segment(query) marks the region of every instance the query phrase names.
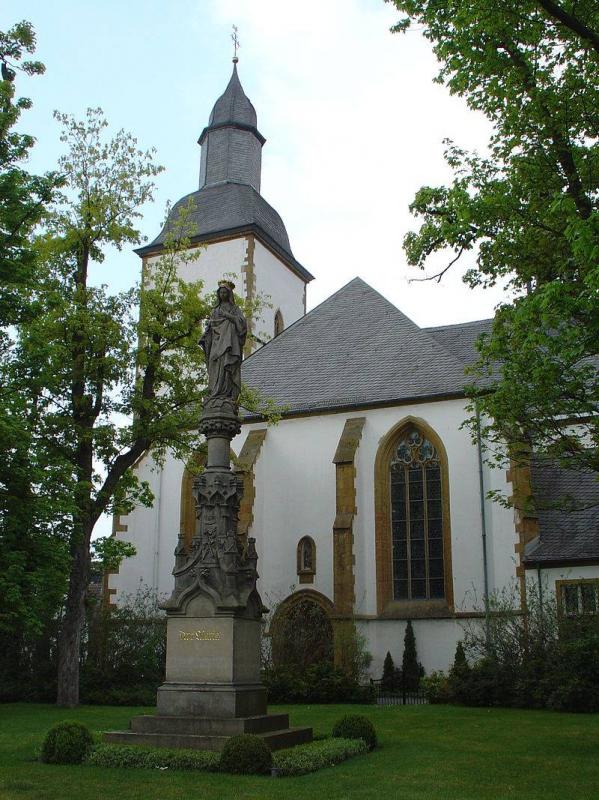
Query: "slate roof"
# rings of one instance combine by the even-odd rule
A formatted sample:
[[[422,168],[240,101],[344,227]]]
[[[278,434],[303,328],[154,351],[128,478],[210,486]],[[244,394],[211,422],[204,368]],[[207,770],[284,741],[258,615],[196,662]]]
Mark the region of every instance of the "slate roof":
[[[195,207],[190,219],[193,233],[190,238],[195,242],[218,235],[253,230],[262,236],[269,245],[306,281],[312,280],[313,276],[294,258],[284,224],[280,216],[253,187],[247,184],[229,182],[205,187],[185,196],[174,205],[167,223],[161,232],[150,244],[136,250],[140,256],[158,249],[164,241],[171,219],[175,218],[179,208],[192,199]]]
[[[437,332],[437,337],[420,328],[380,294],[359,278],[355,279],[250,356],[243,364],[243,380],[292,413],[307,413],[322,410],[367,406],[392,402],[461,395],[465,384],[464,359],[469,347],[462,344],[456,347],[457,356],[447,349],[460,340],[458,326],[447,326],[447,334]],[[468,328],[467,339],[472,341],[472,333]],[[445,346],[437,340],[444,337]]]
[[[599,560],[599,478],[595,473],[567,470],[546,459],[534,458],[531,468],[532,487],[538,514],[540,535],[527,545],[525,552],[525,562],[530,565]],[[573,510],[552,509],[550,504],[562,499],[569,499]]]
[[[209,118],[209,126],[214,126],[232,122],[239,123],[255,127],[257,123],[257,115],[253,105],[245,94],[239,79],[236,65],[234,65],[232,75],[225,91],[216,102]]]
[[[478,337],[485,333],[490,333],[493,319],[485,319],[471,322],[450,325],[424,328],[426,332],[432,336],[447,350],[465,364],[472,363],[478,356],[475,344]]]

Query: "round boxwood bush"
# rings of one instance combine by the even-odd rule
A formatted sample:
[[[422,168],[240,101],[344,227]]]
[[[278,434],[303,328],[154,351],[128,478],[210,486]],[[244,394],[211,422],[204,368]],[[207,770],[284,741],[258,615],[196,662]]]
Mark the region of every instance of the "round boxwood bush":
[[[225,772],[237,774],[264,774],[271,772],[272,762],[272,753],[266,742],[258,736],[250,734],[242,734],[230,738],[225,744],[220,759],[220,769]]]
[[[336,738],[356,739],[360,739],[364,740],[369,750],[375,749],[377,742],[377,738],[376,731],[373,725],[367,717],[360,715],[347,715],[338,720],[334,726],[332,732],[332,736]]]
[[[82,762],[94,741],[88,728],[81,723],[68,721],[56,724],[48,732],[43,743],[41,753],[41,760],[46,763],[63,764],[77,764]]]

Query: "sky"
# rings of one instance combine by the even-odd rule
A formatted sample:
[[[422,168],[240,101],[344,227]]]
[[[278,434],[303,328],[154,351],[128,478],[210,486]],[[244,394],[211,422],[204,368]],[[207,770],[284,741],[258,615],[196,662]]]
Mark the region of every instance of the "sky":
[[[47,65],[44,77],[18,77],[18,93],[33,98],[33,110],[24,113],[19,128],[37,137],[29,168],[36,173],[54,168],[62,149],[53,109],[83,117],[86,107],[102,107],[113,131],[122,128],[133,133],[142,148],[156,147],[156,160],[166,168],[157,180],[155,202],[145,208],[139,227],[149,241],[160,231],[165,206],[197,188],[200,152],[197,141],[214,103],[226,87],[232,68],[231,25],[239,27],[239,77],[258,114],[258,128],[267,140],[263,150],[262,195],[283,217],[295,256],[316,278],[308,287],[308,308],[312,308],[358,274],[422,327],[489,317],[502,297],[499,290],[470,290],[460,278],[475,256],[450,272],[441,283],[414,281],[424,274],[407,264],[401,245],[405,233],[418,227],[408,208],[419,186],[446,184],[452,176],[443,159],[443,139],[449,138],[466,148],[484,151],[490,130],[485,119],[433,81],[438,67],[429,44],[417,29],[401,36],[388,30],[399,16],[394,6],[381,0],[211,0],[4,0],[3,30],[23,18],[33,22],[39,40],[36,56]],[[93,271],[94,279],[116,289],[127,288],[139,278],[140,259],[130,250],[112,253]],[[429,265],[431,274],[450,260],[447,254]]]
[[[169,0],[3,0],[2,31],[23,18],[33,23],[38,39],[37,58],[45,63],[46,73],[40,77],[18,76],[17,92],[33,99],[33,108],[23,114],[18,128],[37,137],[28,168],[37,174],[54,168],[62,149],[54,109],[82,118],[87,107],[102,107],[113,131],[122,128],[135,134],[141,148],[156,148],[156,160],[166,168],[158,177],[154,203],[145,207],[139,228],[149,241],[159,233],[167,200],[172,203],[198,187],[200,151],[197,141],[213,106],[226,87],[232,70],[232,24],[239,28],[239,77],[258,114],[258,129],[267,139],[263,151],[261,195],[282,215],[295,257],[315,276],[307,295],[310,310],[358,274],[422,327],[487,318],[501,299],[500,290],[471,290],[460,281],[469,261],[448,273],[441,283],[413,281],[424,274],[407,264],[401,245],[405,233],[418,227],[408,208],[419,186],[446,184],[452,176],[443,159],[443,139],[450,138],[463,147],[484,152],[490,131],[486,120],[433,80],[438,68],[430,46],[417,29],[401,36],[389,30],[399,16],[393,5],[377,0]],[[93,279],[121,291],[139,280],[140,258],[129,249],[109,252],[105,261],[92,270]],[[95,533],[108,535],[111,521],[104,517]],[[447,254],[430,265],[431,274],[450,260]]]

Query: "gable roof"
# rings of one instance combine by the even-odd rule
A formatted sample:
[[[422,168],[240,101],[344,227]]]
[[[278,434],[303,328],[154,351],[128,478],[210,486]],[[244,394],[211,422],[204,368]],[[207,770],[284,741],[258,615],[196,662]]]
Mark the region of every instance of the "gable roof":
[[[539,535],[525,547],[525,563],[533,565],[599,560],[599,481],[596,473],[564,469],[549,459],[537,457],[531,462],[531,478],[539,522]],[[566,499],[573,507],[569,510],[551,507],[551,503]]]
[[[420,328],[380,294],[358,277],[341,289],[250,356],[243,364],[243,381],[292,413],[300,413],[384,404],[392,402],[461,396],[466,382],[462,357],[467,348],[461,345],[456,356],[427,331]]]

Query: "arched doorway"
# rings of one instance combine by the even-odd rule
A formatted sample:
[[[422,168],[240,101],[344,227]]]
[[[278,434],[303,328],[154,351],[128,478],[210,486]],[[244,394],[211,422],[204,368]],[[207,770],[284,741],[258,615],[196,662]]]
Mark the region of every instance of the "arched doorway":
[[[302,670],[313,664],[326,662],[332,664],[334,657],[333,628],[330,617],[331,603],[324,596],[312,591],[301,591],[290,596],[278,607],[270,627],[273,664],[278,667],[287,666]]]

